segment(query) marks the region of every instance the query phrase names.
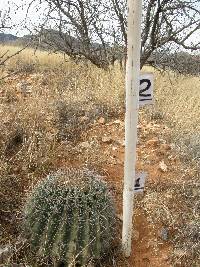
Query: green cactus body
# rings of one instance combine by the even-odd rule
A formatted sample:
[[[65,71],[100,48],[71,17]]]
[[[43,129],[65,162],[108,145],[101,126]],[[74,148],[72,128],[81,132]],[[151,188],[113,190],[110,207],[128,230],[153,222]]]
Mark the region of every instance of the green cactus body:
[[[61,171],[53,175],[48,176],[46,180],[41,182],[34,191],[28,201],[25,212],[25,229],[30,239],[30,244],[33,249],[40,257],[47,258],[51,258],[58,267],[60,262],[66,266],[78,263],[82,266],[87,264],[90,259],[98,259],[109,251],[113,243],[115,220],[115,212],[112,198],[108,192],[106,184],[97,175],[92,172],[84,170],[77,170],[71,169],[66,171]]]

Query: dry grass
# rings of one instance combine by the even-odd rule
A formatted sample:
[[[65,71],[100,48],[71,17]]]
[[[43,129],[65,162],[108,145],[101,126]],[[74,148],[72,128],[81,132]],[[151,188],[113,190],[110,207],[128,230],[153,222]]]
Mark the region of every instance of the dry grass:
[[[9,72],[16,72],[20,71],[29,72],[33,72],[41,70],[41,68],[46,69],[44,68],[49,68],[49,64],[51,66],[50,68],[54,69],[61,65],[62,63],[61,64],[63,57],[61,54],[53,54],[50,56],[48,56],[48,52],[30,49],[31,48],[26,48],[26,49],[16,56],[12,57],[11,59],[6,62],[6,70]],[[1,45],[0,50],[0,56],[6,54],[3,58],[4,60],[7,56],[11,56],[18,52],[18,51],[22,49],[20,47],[4,45],[6,46]]]
[[[181,153],[186,156],[186,159],[193,160],[199,160],[200,158],[200,113],[200,77],[178,75],[172,72],[164,73],[162,75],[157,71],[155,71],[155,107],[148,109],[152,114],[152,119],[165,119],[170,126],[171,130],[171,142],[175,143],[180,150]]]
[[[16,217],[20,221],[20,210],[23,203],[26,191],[49,172],[58,168],[65,162],[79,162],[80,159],[94,166],[101,166],[106,159],[97,143],[93,139],[93,145],[91,150],[80,146],[83,142],[87,141],[85,133],[103,116],[107,122],[124,114],[124,75],[118,67],[106,72],[83,62],[77,64],[65,59],[60,55],[50,55],[46,52],[34,51],[27,49],[6,63],[6,68],[2,70],[2,75],[13,74],[0,83],[0,165],[1,197],[4,201],[0,201],[3,242],[10,242],[10,233],[14,239],[19,230],[14,227]],[[160,120],[171,125],[171,133],[168,139],[180,147],[180,151],[187,152],[187,159],[198,160],[200,148],[199,138],[200,126],[200,88],[199,77],[176,76],[172,73],[161,73],[146,67],[146,70],[155,72],[155,97],[156,101],[154,107],[144,108],[147,119]],[[199,245],[195,240],[197,230],[191,230],[199,227],[199,218],[196,204],[199,200],[195,190],[199,189],[196,176],[191,181],[180,187],[175,179],[173,184],[164,188],[149,188],[149,193],[144,199],[143,204],[145,209],[154,223],[161,221],[167,222],[167,226],[181,229],[179,235],[173,237],[173,242],[183,250],[189,250],[188,255],[182,257],[192,260],[198,257],[198,246],[195,252],[188,249],[192,243]],[[177,208],[172,205],[172,201],[165,196],[171,195],[172,199],[176,198],[182,205]],[[7,50],[14,54],[17,48],[9,47],[0,47],[0,54]],[[186,218],[180,223],[183,207],[188,205],[185,210]],[[154,214],[150,205],[155,206]],[[17,231],[11,232],[11,228]],[[141,121],[144,115],[140,116]],[[188,170],[188,165],[184,166]],[[7,204],[8,209],[4,209]]]
[[[45,52],[37,52],[35,56],[32,50],[27,50],[18,55],[7,62],[3,75],[10,72],[12,75],[1,82],[0,93],[0,174],[2,187],[1,188],[1,198],[5,200],[0,202],[1,207],[2,239],[4,243],[9,242],[10,238],[10,228],[15,229],[14,232],[18,231],[15,227],[15,220],[9,220],[10,216],[14,218],[18,217],[25,197],[25,192],[49,172],[55,170],[61,166],[63,162],[78,161],[80,157],[90,164],[95,163],[97,166],[103,159],[98,154],[98,147],[94,144],[94,153],[88,154],[87,149],[83,148],[84,153],[80,153],[81,148],[77,144],[85,141],[84,132],[87,130],[102,116],[108,121],[113,118],[118,117],[123,110],[123,82],[122,75],[118,69],[111,72],[106,72],[89,65],[85,67],[84,63],[77,64],[70,61],[64,61],[60,55],[49,55]],[[0,51],[10,49],[12,54],[18,48],[3,47]],[[35,66],[31,71],[27,66]],[[19,186],[15,186],[16,179]],[[8,210],[4,207],[7,206]]]
[[[178,75],[172,72],[163,73],[153,70],[155,73],[155,106],[146,108],[145,117],[149,117],[158,122],[166,124],[170,127],[170,132],[168,136],[160,134],[160,137],[166,139],[170,143],[174,144],[177,152],[183,160],[177,177],[170,177],[171,183],[160,183],[156,188],[150,185],[147,189],[148,192],[142,201],[144,209],[148,215],[149,220],[153,223],[160,223],[164,228],[168,230],[170,240],[173,245],[172,266],[180,266],[186,267],[191,265],[195,267],[200,265],[200,235],[200,218],[199,213],[200,197],[199,173],[200,153],[200,77]]]
[[[199,233],[200,229],[199,200],[199,195],[200,189],[198,181],[199,177],[198,172],[195,176],[191,176],[189,181],[187,180],[188,172],[185,176],[182,182],[178,176],[177,178],[171,177],[171,183],[159,183],[155,189],[154,185],[147,188],[148,192],[142,200],[142,204],[148,219],[151,224],[159,223],[168,235],[167,239],[173,246],[173,251],[171,257],[172,266],[179,266],[183,267],[192,266],[199,266],[200,252],[200,244]],[[159,242],[164,243],[158,236],[155,244],[155,249],[159,249],[156,246]],[[184,175],[183,170],[180,174]]]

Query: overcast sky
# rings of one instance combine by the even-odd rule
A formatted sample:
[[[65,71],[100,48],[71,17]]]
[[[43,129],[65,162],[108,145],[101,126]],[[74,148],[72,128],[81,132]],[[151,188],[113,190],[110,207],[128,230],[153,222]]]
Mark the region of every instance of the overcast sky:
[[[32,10],[29,10],[29,19],[26,23],[26,26],[27,24],[29,28],[33,28],[30,26],[35,23],[39,23],[40,17],[41,19],[42,14],[45,9],[45,7],[44,5],[40,5],[38,10],[36,11],[34,7]],[[15,14],[14,9],[13,7],[11,10],[11,20],[10,25],[17,24],[19,25],[21,21],[23,21],[26,17],[26,13],[27,7],[24,7],[24,9],[20,8]],[[0,10],[3,10],[2,14],[4,14],[4,10],[7,10],[9,7],[9,2],[16,6],[20,6],[23,2],[23,4],[26,3],[26,0],[0,0]],[[22,36],[29,33],[29,32],[22,27],[16,27],[16,26],[12,28],[14,29],[8,30],[5,32],[14,34],[18,36]],[[199,34],[194,34],[190,40],[191,41],[196,43],[199,38]]]
[[[22,36],[29,33],[27,29],[26,31],[23,26],[21,24],[26,18],[26,16],[27,6],[23,8],[20,6],[26,2],[25,0],[0,0],[0,9],[2,12],[2,16],[5,12],[5,11],[9,9],[9,6],[11,6],[10,15],[11,18],[10,23],[11,26],[16,25],[11,30],[9,29],[5,32],[14,34],[18,36]],[[35,7],[30,10],[29,11],[29,18],[27,22],[27,26],[30,27],[32,22],[33,24],[39,22],[39,20],[45,8],[45,6],[43,5],[41,5],[39,10],[36,11]],[[11,3],[11,5],[8,4]],[[16,10],[17,8],[17,12]]]

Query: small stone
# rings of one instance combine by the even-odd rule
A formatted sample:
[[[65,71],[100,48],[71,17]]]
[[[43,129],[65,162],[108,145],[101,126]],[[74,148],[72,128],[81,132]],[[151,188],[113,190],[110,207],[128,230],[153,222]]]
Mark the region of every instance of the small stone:
[[[137,125],[137,129],[142,129],[142,125]]]
[[[122,125],[124,124],[121,120],[117,119],[119,120],[115,120],[113,123],[115,124]]]
[[[21,170],[22,168],[22,171],[27,171],[27,166],[22,166]]]
[[[112,143],[112,139],[110,137],[104,136],[102,138],[102,142],[104,143],[108,143],[108,144]]]
[[[134,230],[133,231],[133,239],[137,241],[137,239],[138,241],[140,236],[139,231],[135,230]]]
[[[123,214],[117,214],[117,218],[121,221],[123,221]]]
[[[162,144],[160,147],[161,150],[163,151],[167,151],[171,150],[171,146],[167,144]]]
[[[80,143],[80,147],[83,148],[84,148],[86,149],[90,147],[90,143],[87,141]]]
[[[163,172],[167,172],[168,168],[164,161],[161,161],[159,164],[159,169]]]
[[[20,170],[19,167],[17,167],[13,168],[13,170],[14,172],[18,172]]]
[[[159,139],[157,138],[153,138],[155,139],[148,140],[146,143],[146,145],[150,147],[154,147],[158,146],[159,142]]]
[[[117,143],[118,144],[124,147],[125,147],[125,141],[123,139],[122,141],[118,140]]]
[[[176,163],[178,160],[177,156],[171,155],[169,155],[168,158],[170,161]]]
[[[153,248],[155,245],[155,241],[151,240],[149,241],[148,242],[146,245],[147,250],[149,248]]]
[[[32,87],[30,83],[26,81],[21,81],[23,82],[19,82],[16,86],[17,90],[18,90],[22,93],[24,94],[31,93],[32,89]]]
[[[105,124],[105,118],[101,117],[100,117],[98,121],[100,124]]]
[[[169,240],[169,232],[167,228],[162,228],[159,234],[160,238],[165,241]]]

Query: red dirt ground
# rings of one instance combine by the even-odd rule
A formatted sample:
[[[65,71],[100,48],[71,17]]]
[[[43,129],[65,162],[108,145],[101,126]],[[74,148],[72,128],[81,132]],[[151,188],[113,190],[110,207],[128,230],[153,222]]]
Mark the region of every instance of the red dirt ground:
[[[166,184],[173,177],[179,175],[180,177],[179,168],[181,163],[171,145],[166,143],[166,141],[160,138],[160,134],[166,134],[171,130],[164,125],[160,124],[144,122],[138,126],[139,140],[137,150],[138,159],[136,167],[137,171],[146,171],[148,174],[148,184],[152,184],[156,187],[157,183],[162,183]],[[90,140],[98,140],[100,146],[101,154],[105,155],[106,163],[101,169],[115,197],[118,214],[122,225],[122,202],[124,163],[124,126],[123,119],[108,123],[102,123],[103,120],[99,120],[92,129],[83,135],[83,139],[90,143]],[[129,259],[116,259],[116,264],[111,266],[123,267],[127,266],[136,267],[168,267],[173,266],[170,264],[171,244],[167,241],[163,242],[161,241],[156,250],[153,244],[156,237],[158,237],[158,233],[161,228],[161,225],[153,225],[148,222],[146,213],[137,207],[134,213],[134,225],[132,245],[132,253]],[[145,190],[144,193],[140,193],[137,197],[141,199],[145,193]],[[102,138],[107,136],[107,139]]]

